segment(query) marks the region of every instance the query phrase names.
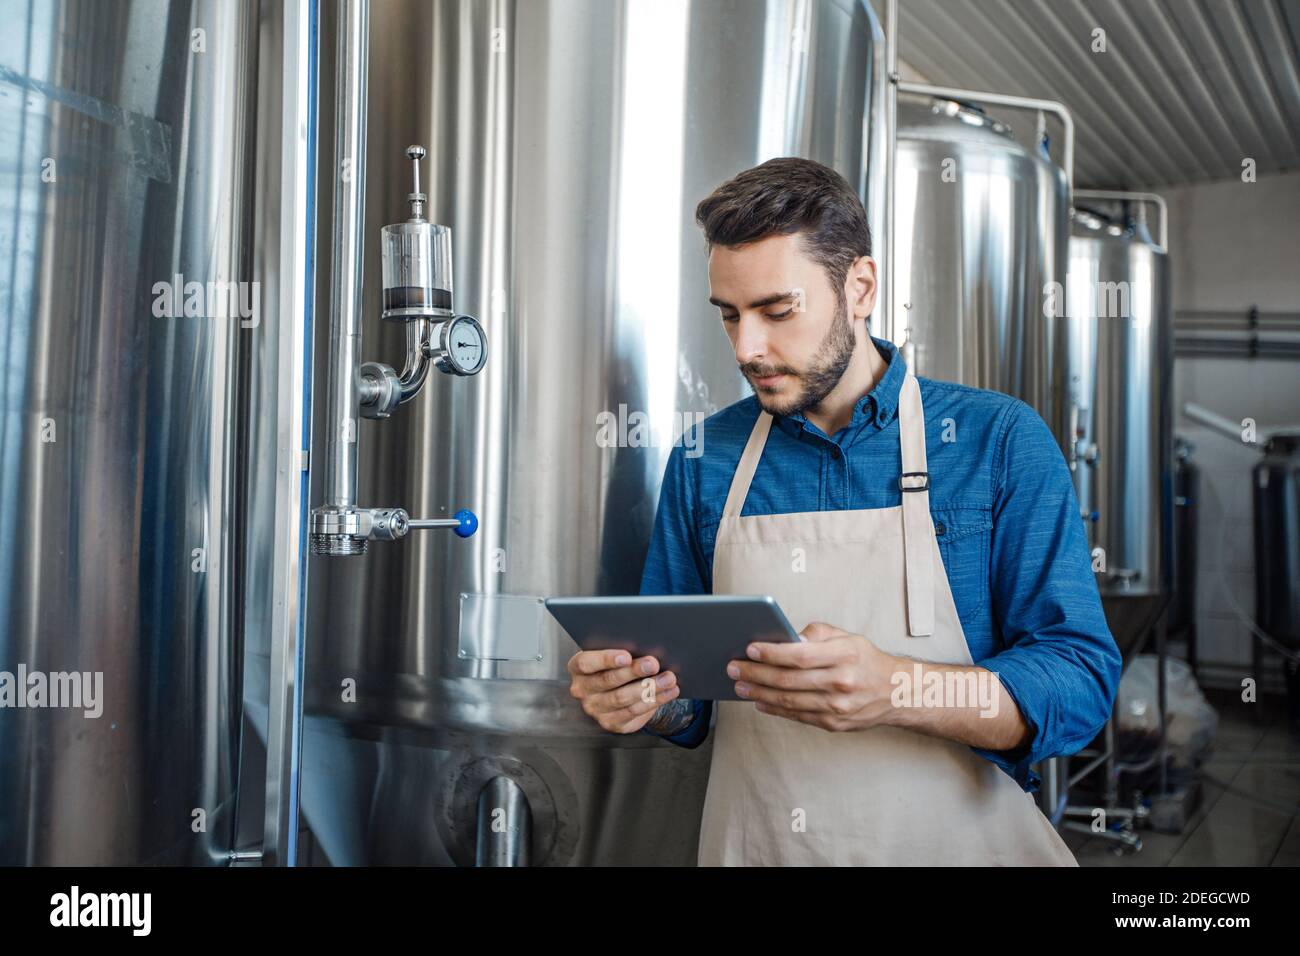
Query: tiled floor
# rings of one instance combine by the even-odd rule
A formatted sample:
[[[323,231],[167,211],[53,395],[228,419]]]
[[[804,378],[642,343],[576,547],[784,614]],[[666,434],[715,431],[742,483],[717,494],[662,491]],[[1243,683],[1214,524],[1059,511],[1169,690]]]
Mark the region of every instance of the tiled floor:
[[[1202,801],[1182,834],[1172,835],[1141,829],[1143,848],[1136,853],[1116,855],[1107,840],[1066,832],[1063,836],[1082,866],[1300,866],[1300,734],[1286,728],[1281,701],[1269,701],[1266,712],[1272,719],[1257,721],[1249,708],[1259,705],[1213,700],[1219,715],[1219,725],[1212,757],[1203,765]]]

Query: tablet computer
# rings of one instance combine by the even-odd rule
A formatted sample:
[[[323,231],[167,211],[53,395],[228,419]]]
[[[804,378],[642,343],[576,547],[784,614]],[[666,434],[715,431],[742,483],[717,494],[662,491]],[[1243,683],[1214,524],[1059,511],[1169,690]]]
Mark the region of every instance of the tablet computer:
[[[747,660],[746,648],[750,642],[802,642],[775,600],[768,596],[702,595],[549,598],[544,604],[582,650],[624,649],[636,656],[653,656],[660,662],[660,672],[671,670],[676,675],[681,698],[716,700],[743,700],[734,693],[735,681],[725,673],[730,660]]]

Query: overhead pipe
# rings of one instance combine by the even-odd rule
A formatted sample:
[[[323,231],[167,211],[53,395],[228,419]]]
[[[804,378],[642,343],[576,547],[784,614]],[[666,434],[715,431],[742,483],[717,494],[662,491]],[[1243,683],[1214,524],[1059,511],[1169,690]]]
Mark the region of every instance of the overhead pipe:
[[[879,266],[876,316],[883,317],[878,323],[877,334],[909,351],[903,331],[896,322],[894,306],[894,241],[897,83],[897,31],[898,15],[897,0],[886,0],[883,23],[873,29],[870,140],[868,199],[875,244],[874,253]],[[904,353],[904,360],[910,362],[911,355]]]
[[[1167,204],[1164,198],[1158,194],[1147,192],[1105,190],[1081,189],[1074,191],[1074,196],[1079,199],[1096,199],[1110,201],[1122,201],[1151,204],[1157,208],[1159,215],[1158,236],[1160,249],[1168,251],[1168,219]]]
[[[933,97],[941,99],[975,102],[1052,114],[1059,119],[1064,129],[1063,168],[1066,175],[1070,204],[1073,204],[1074,182],[1075,125],[1068,108],[1058,101],[1030,98],[1011,95],[900,81],[896,84],[899,92]]]

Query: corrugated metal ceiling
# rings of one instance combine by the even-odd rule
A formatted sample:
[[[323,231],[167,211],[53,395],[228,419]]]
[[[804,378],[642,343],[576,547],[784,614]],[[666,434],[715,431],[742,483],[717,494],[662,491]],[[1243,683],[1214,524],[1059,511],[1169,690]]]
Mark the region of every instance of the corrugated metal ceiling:
[[[900,0],[899,56],[933,83],[1059,100],[1071,110],[1077,126],[1076,175],[1080,187],[1140,189],[1239,177],[1245,157],[1253,159],[1260,174],[1300,167],[1300,0]],[[1105,30],[1106,52],[1093,52],[1094,29]]]

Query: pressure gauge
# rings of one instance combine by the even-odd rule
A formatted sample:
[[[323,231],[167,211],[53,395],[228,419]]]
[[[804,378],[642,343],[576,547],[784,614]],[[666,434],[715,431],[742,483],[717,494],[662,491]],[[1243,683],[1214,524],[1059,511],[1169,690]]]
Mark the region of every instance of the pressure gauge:
[[[487,339],[482,327],[472,316],[460,315],[436,325],[432,336],[431,354],[437,367],[444,373],[466,376],[478,373],[486,363]]]

